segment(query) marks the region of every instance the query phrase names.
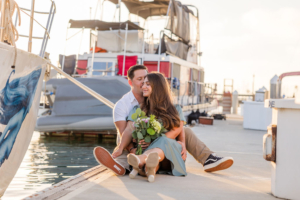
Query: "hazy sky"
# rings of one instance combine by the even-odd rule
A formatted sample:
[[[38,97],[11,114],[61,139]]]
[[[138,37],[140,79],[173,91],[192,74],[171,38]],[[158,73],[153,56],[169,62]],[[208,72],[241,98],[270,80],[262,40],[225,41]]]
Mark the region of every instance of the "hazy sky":
[[[255,90],[263,86],[269,89],[269,81],[275,74],[279,75],[284,72],[295,71],[300,71],[300,0],[253,0],[183,0],[183,4],[192,4],[198,7],[200,12],[200,44],[203,55],[201,59],[201,66],[205,68],[205,82],[214,83],[218,84],[219,92],[222,92],[224,78],[230,78],[234,79],[234,88],[241,93],[252,92],[252,86],[253,74],[255,74]],[[89,19],[90,15],[90,7],[92,7],[92,17],[94,17],[97,3],[97,0],[62,0],[56,1],[57,11],[51,33],[51,38],[48,43],[47,52],[50,52],[50,57],[53,63],[56,63],[58,59],[58,54],[62,54],[64,50],[67,26],[69,19]],[[283,80],[283,92],[292,95],[296,84],[300,85],[300,77],[288,78]],[[78,48],[80,41],[80,33],[68,42],[66,54],[78,53]],[[43,11],[48,11],[50,8],[50,1],[42,0],[36,0],[36,10]],[[114,12],[114,6],[109,3],[105,3],[107,7],[105,8],[104,19],[111,20]],[[29,19],[26,15],[22,14],[22,20],[23,26],[19,29],[21,34],[28,34]],[[88,51],[88,31],[85,31],[85,35],[80,53]],[[21,7],[30,8],[31,0],[16,0]],[[27,39],[22,38],[17,44],[19,48],[27,49]],[[34,32],[34,36],[43,35],[42,30],[35,23]],[[40,46],[40,42],[35,40],[33,49],[34,53],[38,53]],[[45,24],[46,17],[37,14],[35,18]],[[122,16],[127,19],[127,11],[124,12]],[[70,36],[79,30],[74,31],[69,33]],[[100,14],[98,8],[97,18]]]

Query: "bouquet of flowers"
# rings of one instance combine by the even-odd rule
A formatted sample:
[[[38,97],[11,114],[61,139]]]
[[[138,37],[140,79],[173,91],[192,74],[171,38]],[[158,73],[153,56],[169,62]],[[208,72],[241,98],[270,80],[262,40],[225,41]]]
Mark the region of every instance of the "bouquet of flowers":
[[[162,123],[157,120],[155,115],[150,115],[150,117],[147,117],[145,113],[139,108],[138,108],[135,113],[133,113],[131,117],[134,121],[134,125],[135,129],[132,134],[132,137],[138,141],[138,145],[136,153],[136,155],[141,155],[142,153],[142,148],[140,144],[140,140],[144,140],[145,142],[149,143],[159,137],[168,130],[163,127]]]

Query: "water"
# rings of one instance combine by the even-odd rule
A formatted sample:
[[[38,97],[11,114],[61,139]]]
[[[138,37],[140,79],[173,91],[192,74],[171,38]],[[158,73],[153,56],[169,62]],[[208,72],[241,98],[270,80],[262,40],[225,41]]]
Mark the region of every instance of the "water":
[[[38,191],[48,187],[63,180],[71,177],[81,172],[98,165],[98,164],[93,155],[93,150],[95,146],[102,146],[112,152],[115,146],[116,142],[115,138],[105,138],[100,141],[96,138],[66,137],[50,137],[40,136],[39,132],[34,132],[31,142],[21,165],[18,171],[1,200],[20,199],[28,196]]]

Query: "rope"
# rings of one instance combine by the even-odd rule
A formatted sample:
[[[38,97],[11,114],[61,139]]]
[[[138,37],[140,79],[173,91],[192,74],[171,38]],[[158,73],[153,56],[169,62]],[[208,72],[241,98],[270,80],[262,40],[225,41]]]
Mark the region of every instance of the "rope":
[[[4,29],[2,33],[2,37],[1,39],[7,43],[11,44],[15,48],[15,52],[13,64],[12,68],[15,68],[15,66],[17,55],[17,50],[15,42],[18,40],[19,36],[18,32],[12,21],[12,19],[15,9],[16,9],[18,13],[19,25],[20,27],[21,23],[20,10],[18,4],[13,0],[4,0],[0,0],[0,8],[1,12],[4,10],[4,13],[1,13],[1,17],[1,18],[5,18],[1,21],[3,22],[1,29]],[[2,5],[3,1],[4,1],[4,8],[3,10]]]
[[[17,3],[13,0],[0,0],[0,8],[2,11],[2,1],[5,1],[4,15],[2,12],[0,16],[4,16],[4,23],[1,28],[3,28],[4,29],[3,34],[3,41],[6,41],[14,46],[15,46],[15,42],[18,40],[19,36],[18,32],[12,21],[12,19],[15,9],[17,9],[19,22],[19,26],[21,25],[21,21],[19,5],[18,7]]]

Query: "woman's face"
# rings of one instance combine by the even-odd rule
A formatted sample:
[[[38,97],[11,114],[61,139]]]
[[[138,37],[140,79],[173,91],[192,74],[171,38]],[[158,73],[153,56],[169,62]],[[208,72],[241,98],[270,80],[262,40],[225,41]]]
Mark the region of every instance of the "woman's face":
[[[149,82],[147,76],[144,80],[143,87],[142,85],[143,95],[145,97],[149,97],[152,92],[152,88]]]

